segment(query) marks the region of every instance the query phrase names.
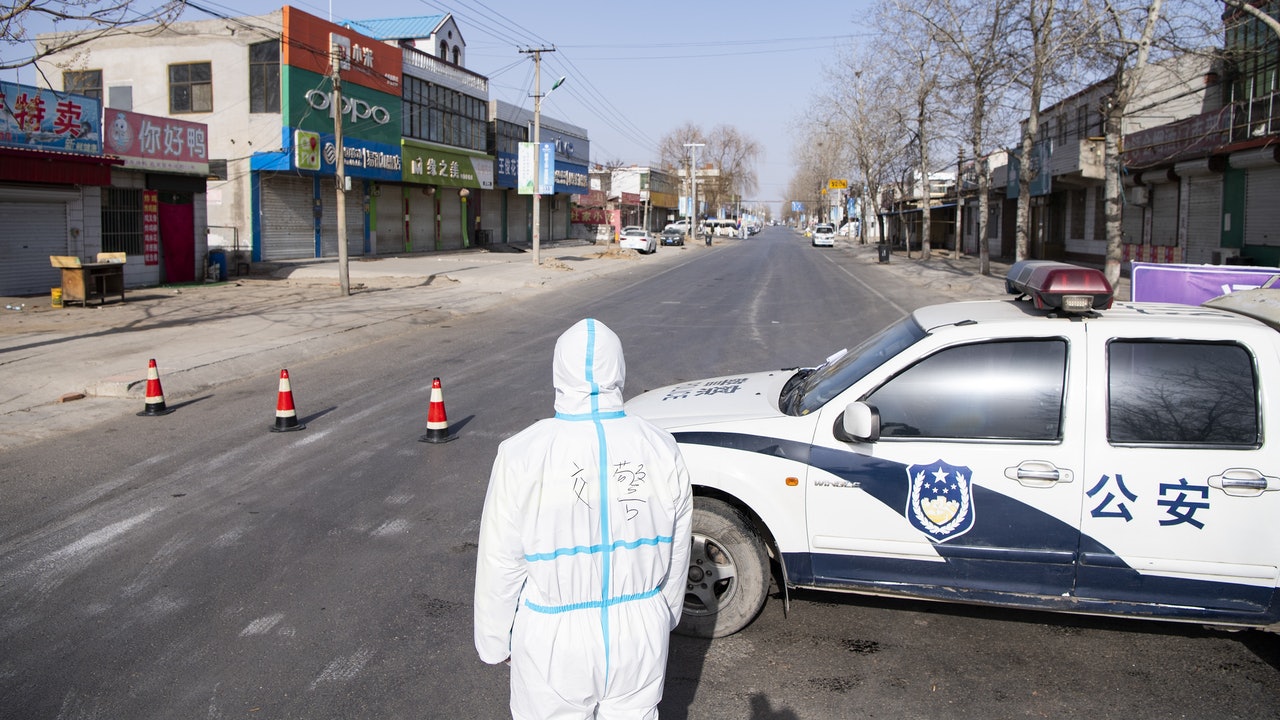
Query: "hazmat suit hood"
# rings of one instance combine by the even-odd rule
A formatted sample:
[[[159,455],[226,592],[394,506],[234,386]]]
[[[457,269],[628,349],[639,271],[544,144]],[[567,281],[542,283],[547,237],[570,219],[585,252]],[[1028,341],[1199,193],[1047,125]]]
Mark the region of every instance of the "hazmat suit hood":
[[[553,377],[555,392],[555,410],[558,415],[583,415],[621,411],[623,407],[622,395],[625,378],[625,365],[621,343],[617,335],[599,320],[583,319],[561,334],[556,344],[553,362]]]

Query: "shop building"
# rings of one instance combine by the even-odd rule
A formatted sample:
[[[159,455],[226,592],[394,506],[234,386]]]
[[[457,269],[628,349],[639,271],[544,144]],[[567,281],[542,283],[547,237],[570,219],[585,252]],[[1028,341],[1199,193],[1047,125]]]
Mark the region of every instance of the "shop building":
[[[539,123],[539,140],[544,147],[540,169],[554,192],[540,194],[540,239],[590,238],[590,231],[573,221],[574,199],[588,194],[589,138],[585,129],[542,114]],[[532,242],[533,195],[531,182],[521,189],[519,173],[519,144],[532,142],[535,120],[533,111],[494,99],[490,106],[493,122],[490,129],[491,150],[496,160],[496,201],[484,219],[486,227],[497,228],[502,232],[494,237],[495,242]]]
[[[493,189],[493,157],[487,152],[488,80],[462,67],[466,45],[451,15],[334,24],[287,6],[269,14],[183,23],[94,39],[65,57],[49,56],[40,62],[45,77],[68,84],[90,73],[97,76],[108,107],[205,124],[211,175],[206,199],[209,245],[240,251],[246,261],[334,257],[338,255],[337,203],[345,203],[347,253],[353,256],[451,249],[473,245],[485,194]],[[331,57],[335,46],[341,59],[338,72],[341,108],[335,111]],[[339,128],[345,184],[340,191],[336,183]],[[153,61],[138,64],[142,52]]]
[[[0,295],[44,295],[61,284],[60,270],[52,265],[51,257],[71,257],[86,265],[95,262],[99,253],[124,254],[123,287],[134,287],[191,281],[203,277],[206,264],[204,198],[208,167],[205,125],[103,108],[101,74],[73,77],[79,94],[0,82],[0,227],[0,249],[6,260],[0,267]]]

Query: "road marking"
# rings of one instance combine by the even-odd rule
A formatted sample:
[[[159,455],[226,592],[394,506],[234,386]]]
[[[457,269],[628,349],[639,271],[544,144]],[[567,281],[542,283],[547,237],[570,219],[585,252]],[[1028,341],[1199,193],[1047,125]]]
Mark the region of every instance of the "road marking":
[[[325,682],[350,680],[360,673],[367,662],[372,658],[374,651],[367,648],[361,648],[350,656],[335,658],[311,684],[309,690],[315,690],[320,683]]]
[[[240,637],[266,634],[284,618],[284,613],[276,613],[260,618],[256,619],[247,625],[240,633]]]

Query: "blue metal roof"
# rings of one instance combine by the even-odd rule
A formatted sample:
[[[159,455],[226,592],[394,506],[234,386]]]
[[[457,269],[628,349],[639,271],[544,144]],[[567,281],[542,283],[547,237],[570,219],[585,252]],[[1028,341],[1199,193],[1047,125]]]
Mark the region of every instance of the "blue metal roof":
[[[341,25],[378,40],[420,39],[430,37],[442,24],[448,16],[447,14],[432,15],[400,18],[344,21]]]

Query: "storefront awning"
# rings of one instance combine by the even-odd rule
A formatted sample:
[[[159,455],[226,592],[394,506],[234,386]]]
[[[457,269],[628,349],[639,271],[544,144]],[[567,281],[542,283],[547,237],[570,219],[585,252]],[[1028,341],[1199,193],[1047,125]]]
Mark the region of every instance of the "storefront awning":
[[[124,164],[122,160],[112,157],[61,152],[0,147],[0,181],[73,185],[108,186],[111,182],[110,168]]]

